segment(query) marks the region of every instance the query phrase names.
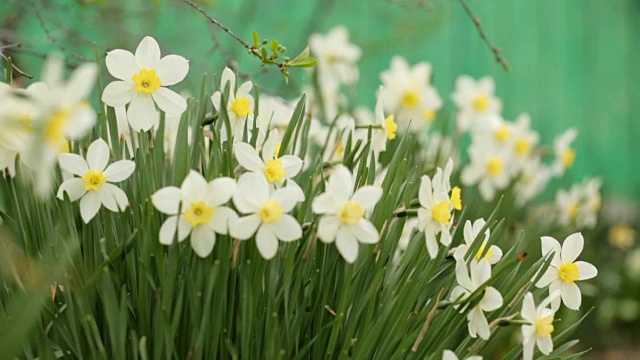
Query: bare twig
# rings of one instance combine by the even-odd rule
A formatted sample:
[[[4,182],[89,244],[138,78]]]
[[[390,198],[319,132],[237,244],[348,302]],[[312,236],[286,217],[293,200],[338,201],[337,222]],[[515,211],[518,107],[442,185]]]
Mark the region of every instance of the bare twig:
[[[7,56],[3,53],[3,50],[9,48],[17,48],[21,47],[21,43],[16,43],[18,44],[13,44],[1,46],[0,49],[0,57],[1,57],[8,61],[8,60]],[[33,76],[23,71],[15,65],[12,58],[11,64],[14,71],[23,76],[28,78],[29,79],[33,79]]]
[[[496,62],[497,62],[502,66],[505,71],[509,72],[509,65],[507,61],[503,58],[501,54],[501,50],[495,46],[485,33],[480,20],[473,12],[469,6],[466,0],[459,0],[466,12],[473,22],[481,38],[486,44],[494,54]]]
[[[31,4],[42,28],[44,31],[48,39],[56,45],[59,49],[68,54],[74,58],[78,61],[85,62],[87,61],[87,59],[71,50],[58,41],[51,33],[47,27],[41,13],[36,5],[35,0],[31,0]]]
[[[444,287],[440,291],[433,307],[429,313],[425,322],[422,328],[418,337],[414,343],[412,347],[412,352],[417,352],[418,348],[424,337],[429,326],[433,319],[438,308],[439,303],[442,295],[444,291]]]

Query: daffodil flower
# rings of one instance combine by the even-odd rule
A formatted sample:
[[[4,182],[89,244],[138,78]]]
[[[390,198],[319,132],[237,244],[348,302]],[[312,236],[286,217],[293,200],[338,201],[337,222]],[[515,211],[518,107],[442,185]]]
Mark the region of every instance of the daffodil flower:
[[[451,96],[459,111],[457,115],[457,126],[459,130],[466,131],[478,125],[480,125],[490,117],[500,114],[502,107],[502,101],[494,95],[495,87],[495,83],[491,77],[484,77],[476,81],[468,75],[461,75],[456,81],[456,88],[454,92]]]
[[[462,183],[467,186],[477,184],[480,194],[485,201],[492,201],[495,196],[496,190],[500,190],[505,188],[509,185],[512,175],[509,169],[511,163],[511,158],[508,153],[491,142],[485,141],[479,141],[471,144],[468,149],[470,161],[462,171],[461,176]]]
[[[471,223],[471,221],[467,220],[464,226],[464,243],[456,248],[453,256],[456,259],[464,260],[467,255],[469,249],[486,223],[484,219],[480,218]],[[484,233],[484,237],[478,240],[482,241],[482,243],[475,255],[472,261],[478,262],[483,258],[487,259],[491,265],[497,263],[501,258],[503,254],[501,249],[495,245],[491,245],[487,250],[487,246],[490,235],[490,230],[488,227]]]
[[[293,209],[299,200],[299,195],[295,189],[286,187],[274,190],[270,189],[269,183],[262,173],[247,173],[242,175],[238,182],[238,188],[232,199],[239,212],[245,215],[232,223],[230,227],[230,235],[236,239],[245,240],[256,234],[256,245],[261,256],[268,260],[273,258],[279,249],[278,240],[288,242],[300,239],[302,235],[302,230],[300,225],[294,217],[289,214]]]
[[[110,74],[120,80],[112,82],[105,87],[102,96],[102,101],[106,104],[113,107],[121,107],[129,104],[127,111],[127,117],[132,128],[136,131],[149,131],[157,121],[158,115],[154,103],[165,113],[174,115],[180,114],[186,110],[187,106],[186,100],[176,93],[165,87],[176,84],[183,80],[187,75],[189,68],[188,60],[178,55],[168,55],[162,58],[158,43],[154,38],[147,36],[139,44],[134,55],[129,51],[118,49],[108,52],[105,60],[107,68]]]
[[[159,239],[162,245],[171,245],[176,237],[179,242],[184,241],[191,233],[191,245],[195,253],[202,258],[207,257],[213,250],[216,240],[216,234],[227,235],[229,223],[237,218],[237,214],[229,207],[224,206],[231,198],[236,188],[236,180],[226,177],[217,178],[209,182],[197,171],[191,170],[179,188],[174,186],[165,187],[155,192],[150,199],[157,210],[169,216],[160,228]]]
[[[555,176],[559,176],[563,175],[567,168],[571,168],[575,162],[576,152],[571,146],[578,134],[577,129],[573,128],[569,128],[555,139],[553,147],[554,151],[555,159],[552,165],[553,172]]]
[[[135,169],[135,162],[128,160],[117,161],[108,166],[110,151],[106,142],[99,138],[89,146],[86,155],[86,160],[79,155],[72,153],[65,153],[58,156],[59,166],[66,171],[77,176],[63,182],[58,190],[57,197],[62,200],[66,194],[72,202],[80,199],[80,212],[83,220],[86,224],[94,217],[102,206],[114,212],[120,212],[125,210],[129,203],[126,194],[119,188],[113,184],[128,179]]]
[[[554,253],[551,263],[543,276],[535,285],[539,288],[549,286],[549,292],[552,293],[556,291],[560,292],[562,302],[570,309],[574,310],[578,310],[581,304],[581,293],[579,287],[574,283],[577,281],[591,279],[597,275],[597,269],[592,264],[582,261],[575,261],[583,249],[584,243],[584,239],[581,233],[575,233],[568,236],[561,247],[557,240],[548,236],[541,237],[542,245],[542,255],[546,256],[552,252]],[[560,305],[560,298],[556,298],[552,303],[552,309],[557,310]]]
[[[364,186],[354,191],[354,180],[350,171],[345,167],[341,165],[335,168],[326,185],[326,191],[318,196],[313,200],[312,207],[313,213],[322,215],[318,225],[318,238],[325,243],[335,243],[339,252],[348,263],[353,263],[357,259],[359,243],[372,244],[379,242],[379,233],[373,224],[365,218],[366,212],[371,211],[382,196],[382,189],[374,186]]]
[[[336,26],[325,35],[315,33],[310,36],[309,41],[310,51],[317,59],[318,82],[323,89],[336,89],[342,84],[354,84],[358,79],[359,75],[356,63],[361,56],[361,51],[359,47],[349,42],[349,37],[347,29],[343,26]]]
[[[452,291],[450,298],[453,301],[463,299],[469,296],[484,284],[491,278],[491,267],[487,259],[483,258],[481,260],[470,264],[470,276],[467,270],[466,263],[463,259],[456,260],[456,277],[458,284]],[[490,336],[490,328],[484,312],[492,311],[500,308],[503,304],[503,299],[499,291],[492,287],[488,286],[483,289],[483,297],[474,308],[471,309],[467,315],[469,335],[474,338],[478,336],[486,341]]]
[[[249,94],[254,84],[250,81],[244,82],[236,91],[236,76],[232,70],[227,67],[222,72],[220,90],[215,92],[211,97],[214,108],[219,112],[224,106],[228,114],[232,134],[228,135],[224,126],[222,128],[222,141],[226,140],[228,137],[233,136],[235,141],[241,141],[246,121],[249,116],[253,114],[254,108],[254,102],[253,97]],[[228,99],[226,99],[226,104],[222,104],[222,93],[228,84],[230,90]]]
[[[442,360],[457,360],[459,359],[455,353],[453,351],[449,350],[443,350]],[[482,356],[473,355],[475,356],[470,356],[463,359],[467,360],[482,360]]]
[[[551,336],[554,331],[553,320],[554,322],[555,311],[547,306],[560,296],[558,291],[552,293],[536,307],[533,296],[529,291],[524,297],[521,314],[522,318],[530,324],[521,326],[523,341],[523,360],[529,360],[533,359],[533,353],[536,345],[542,354],[549,355],[553,350],[553,344]]]

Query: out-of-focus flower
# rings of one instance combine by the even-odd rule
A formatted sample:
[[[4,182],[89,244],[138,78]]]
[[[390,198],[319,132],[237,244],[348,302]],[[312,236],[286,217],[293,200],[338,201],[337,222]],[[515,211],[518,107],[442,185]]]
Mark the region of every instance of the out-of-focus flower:
[[[580,228],[593,228],[597,222],[597,215],[601,205],[601,196],[599,191],[601,184],[601,180],[597,178],[585,179],[581,184],[574,184],[569,190],[560,189],[556,194],[555,202],[557,210],[559,211],[559,224],[565,226],[574,225]]]
[[[553,148],[554,150],[555,159],[552,166],[553,172],[555,176],[559,176],[563,175],[566,169],[572,167],[574,163],[576,155],[575,149],[571,147],[572,142],[574,141],[578,134],[576,128],[570,128],[555,139]]]
[[[57,197],[62,200],[66,194],[72,202],[80,199],[80,212],[83,220],[86,224],[96,215],[102,205],[111,211],[116,212],[124,211],[129,204],[126,194],[119,188],[112,184],[123,181],[130,177],[135,169],[135,162],[128,160],[117,161],[108,166],[110,155],[109,147],[104,140],[98,139],[89,146],[86,155],[86,160],[79,155],[72,153],[66,153],[58,155],[58,160],[61,168],[78,177],[72,178],[63,182],[58,190]]]
[[[444,350],[442,357],[442,360],[457,360],[459,359],[455,353],[453,351],[449,350]],[[482,356],[473,355],[475,356],[465,357],[464,360],[482,360]]]
[[[484,77],[476,81],[468,75],[462,75],[456,81],[456,88],[454,92],[451,96],[458,109],[457,120],[457,126],[459,130],[466,131],[478,125],[482,126],[484,122],[501,113],[502,107],[502,101],[494,95],[495,87],[494,80],[490,77]]]
[[[177,115],[185,111],[187,107],[186,100],[173,91],[165,87],[177,84],[185,78],[189,69],[189,61],[179,55],[168,55],[161,58],[160,47],[154,38],[146,36],[139,44],[134,54],[121,48],[108,52],[105,61],[109,73],[119,80],[112,82],[105,87],[101,100],[106,104],[113,107],[122,107],[128,104],[127,115],[130,124],[134,131],[149,131],[157,121],[158,115],[155,105],[168,114]]]
[[[358,79],[359,74],[356,64],[361,55],[361,49],[349,41],[349,37],[348,30],[343,26],[336,26],[329,31],[326,36],[316,33],[312,34],[309,40],[309,44],[311,52],[316,58],[318,62],[317,64],[318,80],[320,87],[324,89],[336,89],[342,84],[354,84]]]
[[[553,324],[555,311],[547,307],[552,302],[560,296],[560,293],[556,291],[540,303],[537,309],[532,295],[529,291],[524,297],[521,315],[526,322],[527,320],[530,324],[522,326],[523,344],[523,360],[533,360],[533,352],[536,345],[542,354],[547,355],[553,351],[553,344],[551,336],[554,330]]]
[[[629,225],[624,223],[620,223],[613,226],[609,229],[608,236],[608,240],[612,245],[621,249],[627,249],[632,247],[635,241],[635,230]]]
[[[506,188],[509,184],[511,177],[508,169],[511,159],[508,153],[491,143],[479,142],[474,142],[468,149],[470,159],[470,163],[462,169],[461,178],[462,183],[467,186],[477,184],[482,198],[486,201],[491,201],[494,199],[496,190],[500,190]]]

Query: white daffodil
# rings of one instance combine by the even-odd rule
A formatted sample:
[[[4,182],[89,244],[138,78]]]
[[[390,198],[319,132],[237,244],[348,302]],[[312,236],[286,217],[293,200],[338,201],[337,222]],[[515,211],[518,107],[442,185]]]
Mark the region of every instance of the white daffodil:
[[[91,107],[87,99],[94,85],[97,73],[97,64],[89,63],[78,66],[72,73],[67,81],[63,80],[64,66],[62,58],[55,56],[49,56],[45,62],[43,72],[43,82],[34,83],[29,88],[29,93],[39,108],[38,116],[31,121],[32,135],[21,157],[24,164],[34,172],[36,185],[41,195],[47,194],[51,190],[53,170],[59,153],[68,151],[68,141],[82,139],[96,122],[96,113]]]
[[[553,344],[551,336],[554,330],[553,321],[556,312],[547,306],[561,295],[557,292],[552,293],[549,297],[542,301],[536,309],[532,293],[528,292],[524,297],[521,315],[524,320],[529,322],[530,324],[522,326],[523,344],[523,360],[532,360],[534,349],[536,345],[542,354],[547,355],[553,351]]]
[[[267,133],[269,129],[277,129],[281,131],[284,131],[288,125],[294,112],[294,106],[293,106],[283,99],[279,97],[266,94],[261,94],[259,100],[259,112],[257,117],[258,123],[258,128]]]
[[[554,150],[555,160],[552,165],[553,172],[555,176],[559,176],[563,175],[566,169],[572,167],[574,163],[576,155],[576,150],[570,146],[578,135],[576,128],[570,128],[555,139],[553,148]]]
[[[456,260],[456,277],[458,284],[452,291],[450,298],[453,301],[467,298],[474,292],[486,283],[491,277],[491,267],[487,259],[483,258],[481,260],[470,264],[470,274],[463,259]],[[478,336],[486,341],[490,336],[490,326],[483,312],[493,311],[499,308],[503,305],[503,299],[499,291],[492,287],[488,286],[483,289],[483,297],[467,314],[469,335],[474,338]]]
[[[300,239],[302,235],[302,228],[295,218],[288,213],[292,211],[299,199],[299,195],[296,189],[285,187],[272,191],[268,181],[262,173],[246,173],[239,179],[237,190],[233,197],[234,203],[239,212],[246,215],[233,222],[230,227],[230,235],[241,240],[245,240],[256,234],[256,245],[262,257],[268,260],[273,258],[277,253],[279,245],[278,241],[289,242]]]
[[[112,82],[105,87],[102,96],[102,101],[106,104],[113,107],[121,107],[128,104],[127,115],[130,124],[134,131],[149,131],[157,121],[158,115],[154,103],[163,111],[168,114],[179,114],[185,111],[187,107],[186,100],[173,91],[165,87],[177,84],[185,78],[189,69],[189,61],[179,55],[168,55],[162,58],[158,43],[154,38],[147,36],[139,44],[134,54],[128,51],[120,49],[113,50],[107,53],[105,61],[109,73],[119,80]]]
[[[459,159],[458,151],[457,147],[452,138],[443,135],[437,132],[429,134],[425,142],[426,146],[426,149],[423,154],[420,154],[422,159],[428,164],[433,164],[436,166],[444,167],[446,163],[449,159],[453,159],[455,163],[458,163],[457,159]]]
[[[277,130],[273,130],[269,135],[262,148],[261,156],[259,156],[258,151],[249,144],[242,142],[238,142],[234,144],[234,153],[240,165],[249,171],[263,174],[269,183],[279,187],[287,180],[297,175],[301,170],[303,163],[301,159],[293,155],[288,155],[278,156],[280,145]]]
[[[254,108],[254,102],[253,97],[249,94],[254,84],[250,81],[244,82],[236,91],[236,76],[232,70],[227,67],[222,72],[220,90],[215,92],[211,98],[214,108],[219,112],[224,106],[228,114],[232,135],[235,141],[241,141],[246,121],[249,115],[253,114]],[[223,92],[228,85],[229,87],[229,94],[225,104],[221,104]],[[226,131],[226,127],[223,125],[221,134],[223,142],[229,136]]]
[[[453,257],[459,260],[465,260],[468,251],[486,223],[484,219],[480,218],[471,223],[471,221],[467,220],[464,226],[464,243],[456,248]],[[482,243],[478,251],[477,251],[473,261],[478,261],[483,258],[485,258],[492,265],[498,262],[501,258],[503,254],[501,249],[497,245],[492,245],[487,249],[486,249],[490,235],[490,230],[488,227],[484,233],[484,239],[479,239]]]
[[[482,198],[486,201],[492,201],[495,196],[496,189],[503,189],[507,187],[511,179],[511,173],[508,171],[511,160],[508,154],[490,142],[485,142],[479,141],[471,144],[468,149],[470,160],[469,164],[462,170],[461,177],[462,183],[467,186],[477,184]]]
[[[514,172],[519,172],[525,167],[532,157],[532,150],[538,145],[539,139],[539,134],[530,128],[530,122],[531,122],[529,114],[524,114],[520,115],[513,124],[512,129],[512,143],[515,161],[514,162]]]
[[[459,359],[455,353],[453,351],[449,350],[443,350],[442,360],[457,360]],[[482,356],[473,355],[475,356],[470,356],[463,359],[467,360],[482,360]]]
[[[356,63],[361,56],[361,52],[360,48],[349,41],[349,37],[348,30],[343,26],[336,26],[329,31],[326,36],[315,33],[310,36],[309,41],[310,52],[315,56],[318,62],[316,67],[318,74],[318,80],[321,88],[337,89],[342,84],[354,84],[358,79],[358,70]]]
[[[359,242],[365,244],[373,244],[379,242],[379,233],[373,224],[365,218],[366,212],[372,210],[382,195],[382,189],[374,186],[364,186],[354,191],[354,180],[352,174],[346,167],[339,165],[333,171],[326,184],[326,191],[315,198],[312,204],[312,209],[315,214],[324,215],[319,219],[318,230],[318,238],[325,243],[335,243],[339,252],[348,263],[354,263],[358,255]]]
[[[597,269],[592,264],[582,261],[575,261],[583,250],[584,240],[581,233],[575,233],[568,236],[561,247],[557,240],[551,237],[547,236],[542,237],[542,255],[546,256],[552,252],[554,252],[550,265],[545,273],[542,277],[536,284],[539,289],[548,286],[550,293],[560,291],[562,301],[569,309],[578,310],[581,304],[581,293],[579,287],[574,283],[577,281],[591,279],[597,275]],[[556,298],[552,303],[552,309],[557,310],[560,305],[560,299]]]
[[[575,184],[568,190],[560,189],[556,192],[555,203],[559,213],[558,222],[560,225],[567,226],[573,225],[579,228],[594,228],[597,222],[597,214],[600,209],[602,203],[600,192],[601,180],[597,178],[592,178],[584,181],[583,183]]]
[[[376,156],[380,153],[386,150],[387,141],[391,141],[395,139],[398,128],[398,126],[395,121],[395,116],[392,114],[386,117],[385,118],[382,96],[382,87],[380,87],[376,104],[375,109],[374,123],[370,125],[373,125],[377,127],[372,130],[371,146],[372,150]],[[368,134],[368,129],[360,129],[365,141]]]
[[[196,254],[203,258],[209,255],[213,250],[216,239],[216,234],[227,235],[230,222],[237,220],[237,214],[230,208],[223,205],[229,201],[236,189],[236,184],[234,179],[226,177],[217,178],[209,182],[198,172],[191,170],[183,182],[180,188],[173,186],[165,187],[155,192],[150,199],[157,210],[169,216],[160,228],[159,237],[160,244],[171,245],[176,237],[179,243],[191,235],[191,246]]]
[[[395,114],[399,123],[413,131],[419,131],[430,125],[435,119],[436,112],[442,107],[443,103],[435,88],[431,84],[431,64],[424,62],[419,63],[411,67],[404,58],[397,56],[391,59],[390,69],[381,73],[380,77],[383,85],[379,95],[382,99],[387,112]]]
[[[38,86],[38,84],[32,85],[25,90],[21,89],[12,89],[8,84],[0,83],[0,129],[3,129],[0,133],[0,172],[7,168],[10,176],[15,176],[16,156],[23,151],[29,144],[32,133],[32,123],[33,119],[38,117],[41,110],[37,105],[31,93],[32,89]]]
[[[66,171],[77,176],[63,182],[58,190],[57,197],[62,200],[66,192],[71,202],[80,199],[80,212],[83,220],[86,224],[96,215],[102,205],[111,211],[116,212],[124,211],[129,204],[126,194],[119,188],[113,184],[129,178],[135,169],[135,162],[128,160],[117,161],[108,166],[110,155],[110,150],[105,140],[99,139],[89,145],[86,155],[86,160],[76,153],[65,153],[58,156],[59,166]]]
[[[527,162],[525,162],[524,167],[522,167],[515,186],[516,196],[516,204],[522,206],[531,200],[543,190],[547,185],[552,177],[551,169],[541,161],[540,156],[531,157]]]
[[[502,101],[494,95],[495,87],[494,80],[490,77],[483,77],[477,81],[466,75],[458,77],[456,81],[456,88],[454,92],[451,96],[459,111],[457,115],[457,126],[459,130],[466,131],[477,125],[481,125],[483,121],[501,113],[502,107]]]
[[[449,231],[452,214],[453,209],[462,210],[462,205],[460,195],[460,189],[456,186],[452,191],[450,185],[449,180],[453,167],[453,161],[450,159],[447,164],[444,171],[438,167],[432,180],[429,176],[422,176],[419,191],[419,195],[420,209],[418,209],[419,229],[424,232],[426,245],[429,254],[431,258],[436,258],[438,251],[438,243],[436,237],[440,233],[440,242],[447,247],[451,242],[451,235]]]

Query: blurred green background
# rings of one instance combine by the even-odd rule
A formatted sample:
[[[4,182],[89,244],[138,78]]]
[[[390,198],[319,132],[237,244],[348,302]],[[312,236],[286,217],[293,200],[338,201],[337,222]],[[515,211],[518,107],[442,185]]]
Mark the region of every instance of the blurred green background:
[[[426,61],[432,62],[435,75],[434,82],[442,97],[448,99],[458,75],[467,74],[477,77],[489,75],[496,79],[498,95],[504,100],[504,118],[513,119],[521,112],[531,113],[534,128],[541,132],[543,143],[551,144],[554,136],[571,126],[579,128],[577,163],[559,185],[565,186],[588,175],[603,176],[605,194],[634,199],[640,199],[640,172],[636,156],[640,134],[640,65],[640,0],[469,0],[469,5],[480,19],[486,32],[510,64],[511,71],[507,73],[497,64],[459,2],[451,0],[317,0],[313,1],[273,0],[266,1],[200,0],[200,5],[248,42],[253,29],[265,38],[277,38],[294,55],[303,49],[311,32],[325,32],[337,24],[346,24],[352,41],[362,47],[363,55],[359,63],[361,79],[354,92],[359,103],[372,106],[380,72],[388,67],[391,57],[399,53],[411,62]],[[132,51],[144,35],[154,36],[160,43],[164,54],[177,53],[191,60],[191,70],[185,88],[197,89],[202,73],[219,74],[225,63],[237,60],[240,70],[266,90],[292,99],[298,95],[308,76],[301,70],[292,70],[292,81],[287,86],[276,69],[260,70],[259,61],[249,56],[241,46],[180,0],[3,0],[0,6],[0,40],[5,44],[21,42],[22,48],[11,53],[25,71],[38,74],[44,53],[58,48],[49,38],[54,38],[64,47],[88,59],[93,59],[92,41],[96,42],[100,53],[112,48],[125,48]],[[48,37],[33,7],[38,9],[49,33]],[[79,63],[75,58],[66,54],[69,64]],[[452,104],[448,102],[444,111],[453,114]]]

